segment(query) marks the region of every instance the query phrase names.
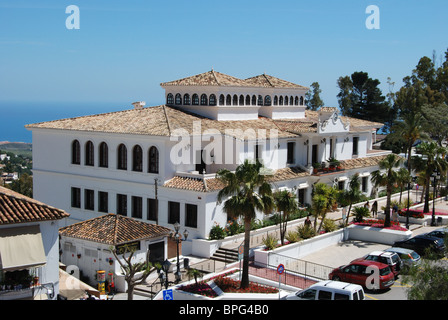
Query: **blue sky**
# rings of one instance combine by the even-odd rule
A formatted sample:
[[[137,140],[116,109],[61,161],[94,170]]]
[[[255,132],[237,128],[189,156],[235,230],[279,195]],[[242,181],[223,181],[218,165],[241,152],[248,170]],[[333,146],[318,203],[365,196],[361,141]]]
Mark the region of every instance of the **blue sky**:
[[[446,21],[448,1],[378,0],[305,1],[297,0],[268,1],[264,0],[214,1],[197,0],[165,1],[65,0],[45,1],[0,0],[0,100],[13,101],[91,103],[129,104],[134,101],[145,100],[149,106],[164,103],[161,83],[208,71],[212,68],[217,71],[241,78],[246,78],[264,73],[307,86],[316,81],[320,83],[324,102],[328,106],[337,106],[337,78],[358,71],[368,72],[371,77],[380,80],[383,93],[387,93],[387,77],[391,77],[397,90],[402,84],[402,78],[410,73],[422,56],[431,56],[434,49],[439,58],[448,48],[448,25]],[[64,24],[68,16],[64,11],[68,5],[77,5],[80,10],[80,30],[68,30]],[[364,24],[368,16],[365,12],[368,5],[376,5],[380,10],[380,30],[368,30]]]

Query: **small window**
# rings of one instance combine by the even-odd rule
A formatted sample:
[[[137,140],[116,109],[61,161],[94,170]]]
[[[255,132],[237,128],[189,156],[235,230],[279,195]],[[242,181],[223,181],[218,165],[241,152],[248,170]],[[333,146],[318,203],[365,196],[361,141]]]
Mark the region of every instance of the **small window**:
[[[276,105],[278,105],[278,96],[274,96],[274,100],[273,104]]]
[[[233,97],[233,105],[236,106],[238,105],[238,96],[235,94]]]
[[[135,145],[133,149],[133,171],[140,172],[142,172],[143,163],[142,158],[143,158],[142,149],[139,145]]]
[[[304,99],[302,95],[300,98],[300,105],[304,105]]]
[[[339,293],[335,292],[334,296],[334,300],[350,300],[350,296],[347,294]],[[357,292],[356,295],[357,297]]]
[[[180,220],[180,204],[179,202],[175,202],[169,201],[168,204],[168,223],[171,224],[175,224],[177,221],[179,224]]]
[[[332,292],[324,290],[320,290],[318,294],[318,300],[331,300],[332,296]]]
[[[207,105],[208,105],[208,99],[206,94],[202,94],[201,97],[201,99],[200,104],[204,106]]]
[[[174,104],[174,98],[172,93],[169,93],[167,96],[167,104],[169,105]]]
[[[149,150],[149,160],[148,172],[151,173],[159,173],[159,154],[158,149],[154,146],[152,146]]]
[[[245,101],[244,96],[245,95],[240,95],[239,100],[239,105],[243,106]]]
[[[71,190],[71,207],[76,208],[81,208],[81,189],[76,187],[72,187]]]
[[[252,101],[251,104],[253,105],[257,105],[257,98],[254,94],[252,97]]]
[[[104,142],[102,142],[99,147],[99,167],[106,168],[108,167],[108,145]]]
[[[263,106],[263,97],[260,95],[258,95],[258,98],[257,105],[262,106]]]
[[[197,94],[193,94],[192,99],[192,105],[199,105],[199,98]]]
[[[284,99],[284,105],[288,105],[289,103],[289,101],[288,96],[285,96]]]
[[[122,216],[127,216],[127,195],[121,194],[117,194],[117,214],[124,215]]]
[[[358,151],[359,137],[353,137],[353,155],[358,155]]]
[[[87,141],[85,145],[85,165],[88,166],[94,166],[94,146],[92,142],[91,141]]]
[[[279,105],[283,105],[284,104],[284,100],[283,96],[280,96],[279,99]]]
[[[108,193],[106,192],[99,191],[98,194],[98,210],[99,212],[108,213]]]
[[[296,106],[299,105],[299,97],[297,96],[296,95],[294,103]]]
[[[93,190],[85,189],[84,192],[84,209],[89,210],[94,210],[94,192]]]
[[[250,95],[246,95],[245,105],[249,106],[251,104],[251,100]]]
[[[72,164],[76,164],[79,165],[80,163],[80,144],[78,140],[74,140],[72,143]]]
[[[197,205],[190,204],[186,204],[185,207],[185,226],[195,228],[197,228]]]
[[[272,102],[271,100],[271,96],[267,95],[266,97],[265,95],[264,104],[266,106],[271,106]]]
[[[158,200],[156,199],[147,198],[147,220],[151,220],[156,221],[158,220]]]
[[[175,99],[175,104],[177,105],[181,105],[182,103],[182,98],[181,94],[177,93],[179,94],[176,94]]]
[[[137,218],[142,218],[142,197],[132,196],[132,214],[131,212],[132,217]]]
[[[225,104],[225,97],[222,93],[219,98],[219,105],[221,105],[221,106]]]
[[[365,193],[368,191],[368,177],[362,177],[362,192]]]
[[[231,102],[232,98],[230,94],[229,93],[226,97],[226,105],[231,105]]]
[[[125,145],[124,144],[120,144],[118,147],[117,162],[117,169],[122,170],[127,170],[127,149]]]
[[[212,106],[216,106],[216,96],[213,94],[211,94],[209,100],[209,105]]]
[[[189,94],[185,94],[184,97],[184,105],[190,105],[190,96]]]
[[[295,144],[295,142],[288,142],[287,145],[287,164],[293,164],[294,162]]]

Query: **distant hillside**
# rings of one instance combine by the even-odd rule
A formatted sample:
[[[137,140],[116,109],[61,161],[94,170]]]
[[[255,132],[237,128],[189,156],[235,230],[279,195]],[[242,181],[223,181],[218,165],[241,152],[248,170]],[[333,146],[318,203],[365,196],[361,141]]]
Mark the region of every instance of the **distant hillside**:
[[[15,154],[21,154],[25,156],[31,157],[32,153],[32,143],[16,142],[0,141],[0,150],[3,152],[11,152]]]

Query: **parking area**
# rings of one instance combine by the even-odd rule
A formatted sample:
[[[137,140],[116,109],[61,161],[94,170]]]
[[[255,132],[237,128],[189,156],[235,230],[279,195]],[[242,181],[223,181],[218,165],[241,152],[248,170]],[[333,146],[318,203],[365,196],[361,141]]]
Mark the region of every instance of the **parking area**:
[[[390,245],[366,242],[354,240],[350,240],[345,242],[330,246],[326,248],[313,253],[302,258],[304,260],[324,265],[335,268],[349,263],[353,260],[376,250],[384,250],[391,247]],[[366,299],[371,300],[407,300],[406,290],[407,286],[403,285],[401,281],[402,277],[400,275],[390,290],[382,292],[374,292],[366,291]],[[431,227],[425,226],[413,230],[413,236],[429,232],[440,227]]]

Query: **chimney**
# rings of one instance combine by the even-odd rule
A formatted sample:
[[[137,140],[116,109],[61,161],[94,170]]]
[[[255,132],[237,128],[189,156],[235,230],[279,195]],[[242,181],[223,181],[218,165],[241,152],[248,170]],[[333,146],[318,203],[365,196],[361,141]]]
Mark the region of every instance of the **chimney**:
[[[134,107],[134,109],[142,109],[145,105],[146,104],[145,101],[140,101],[136,102],[132,103],[132,104]]]

